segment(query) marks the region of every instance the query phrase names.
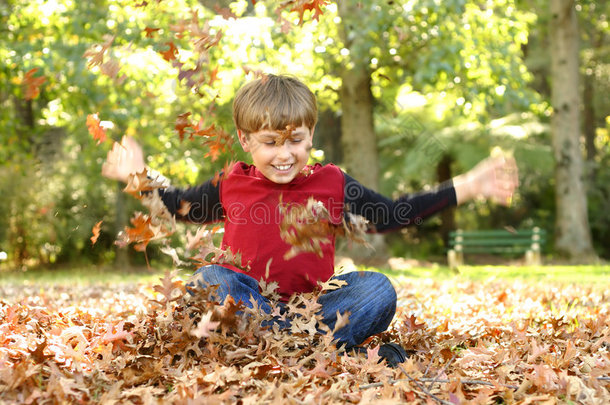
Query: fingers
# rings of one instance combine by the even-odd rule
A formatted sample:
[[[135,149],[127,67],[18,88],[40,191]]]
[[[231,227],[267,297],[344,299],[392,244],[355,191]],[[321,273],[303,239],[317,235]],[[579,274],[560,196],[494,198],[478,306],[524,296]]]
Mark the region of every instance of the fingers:
[[[486,196],[496,203],[505,206],[509,206],[512,202],[513,196],[519,184],[518,173],[518,168],[514,157],[500,153],[494,153],[490,158],[486,159],[485,163],[488,169],[488,173],[487,178],[490,183],[487,189],[488,195]]]
[[[498,182],[496,185],[496,189],[493,194],[491,199],[495,202],[502,205],[506,206],[511,205],[515,189],[515,184],[513,183]]]
[[[507,206],[511,204],[515,191],[517,188],[519,183],[516,165],[503,165],[496,173],[494,188],[494,193],[493,200],[502,205]]]

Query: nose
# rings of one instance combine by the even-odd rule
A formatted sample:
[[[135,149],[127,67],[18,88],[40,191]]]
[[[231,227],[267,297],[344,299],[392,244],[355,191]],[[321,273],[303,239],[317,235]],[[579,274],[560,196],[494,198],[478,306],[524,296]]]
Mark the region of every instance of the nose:
[[[286,159],[290,158],[291,154],[291,150],[289,142],[285,142],[278,147],[277,157],[280,159]]]

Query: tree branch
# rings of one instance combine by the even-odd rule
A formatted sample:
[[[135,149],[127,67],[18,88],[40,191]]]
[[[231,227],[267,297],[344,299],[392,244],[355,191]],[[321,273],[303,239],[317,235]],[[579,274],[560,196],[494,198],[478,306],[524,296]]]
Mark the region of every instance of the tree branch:
[[[403,365],[398,364],[399,369],[400,368],[403,373],[410,381],[415,383],[418,387],[421,390],[427,395],[433,399],[441,404],[446,405],[448,404],[451,405],[452,403],[439,398],[433,394],[427,389],[418,381],[409,376],[405,369],[401,366]]]
[[[428,389],[431,389],[432,385],[436,382],[437,378],[441,375],[454,360],[456,357],[457,353],[454,353],[452,357],[436,375],[428,385]]]
[[[415,379],[407,375],[408,379],[390,379],[387,383],[392,385],[404,381],[419,382],[444,383],[448,383],[451,381],[447,379],[436,379],[422,377],[422,378]],[[471,385],[500,386],[516,390],[520,387],[514,385],[506,384],[493,383],[488,381],[480,380],[461,380],[461,384]],[[362,390],[379,387],[383,386],[386,383],[380,382],[363,385],[358,388]],[[610,381],[610,376],[603,376],[595,378],[599,381]],[[403,369],[403,373],[406,373]]]

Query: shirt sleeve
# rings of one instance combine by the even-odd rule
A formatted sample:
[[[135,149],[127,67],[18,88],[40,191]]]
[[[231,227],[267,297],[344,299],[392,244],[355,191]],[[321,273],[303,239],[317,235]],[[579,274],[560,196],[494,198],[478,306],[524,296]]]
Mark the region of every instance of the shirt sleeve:
[[[373,232],[384,232],[416,224],[420,224],[422,220],[446,208],[458,205],[452,180],[444,182],[434,189],[429,191],[403,195],[394,201],[372,190],[365,187],[356,180],[344,173],[345,179],[344,198],[347,211],[353,214],[362,216],[368,220]]]
[[[220,199],[219,189],[221,180],[217,181],[211,179],[200,185],[192,188],[182,189],[170,186],[164,189],[159,189],[159,194],[163,202],[171,214],[175,215],[176,219],[196,223],[209,223],[223,220],[225,215]],[[188,206],[188,212],[186,212],[186,206]]]

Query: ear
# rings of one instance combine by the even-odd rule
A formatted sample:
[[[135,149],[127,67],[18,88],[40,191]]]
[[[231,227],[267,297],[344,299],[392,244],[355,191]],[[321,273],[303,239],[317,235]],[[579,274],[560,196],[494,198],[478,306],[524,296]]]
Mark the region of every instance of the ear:
[[[315,124],[310,130],[310,138],[309,136],[310,145],[313,145],[313,139],[315,128]]]
[[[241,130],[237,130],[237,132],[238,138],[244,152],[250,152],[249,136],[242,131]]]
[[[315,125],[316,127],[315,123],[314,125],[310,130],[310,136],[313,140],[314,130],[315,132]]]

